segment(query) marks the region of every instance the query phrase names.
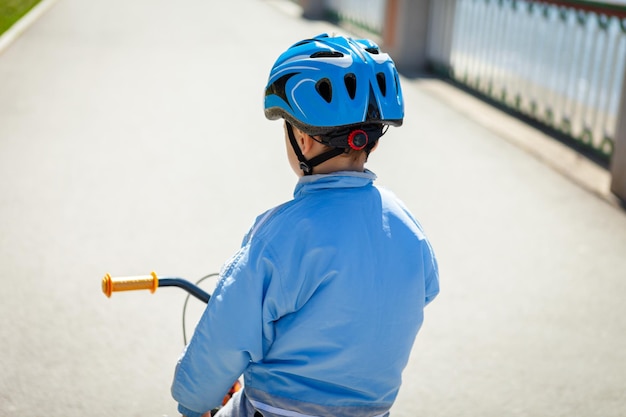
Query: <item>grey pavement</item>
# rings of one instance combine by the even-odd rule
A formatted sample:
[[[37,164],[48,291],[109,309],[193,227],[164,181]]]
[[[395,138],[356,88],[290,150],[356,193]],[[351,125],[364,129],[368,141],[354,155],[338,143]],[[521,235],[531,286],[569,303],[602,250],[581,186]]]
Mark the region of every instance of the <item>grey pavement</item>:
[[[114,275],[158,274],[183,276],[193,280],[216,270],[235,251],[243,234],[258,213],[289,198],[296,180],[286,163],[281,123],[265,121],[262,110],[262,91],[273,60],[294,41],[323,32],[344,31],[326,23],[300,20],[296,6],[285,0],[181,1],[59,0],[0,53],[0,416],[176,416],[176,407],[168,393],[174,366],[182,347],[181,317],[184,294],[176,289],[159,289],[156,293],[116,294],[109,300],[100,293],[100,279],[107,271]],[[393,416],[489,417],[516,416],[619,417],[626,412],[626,213],[592,189],[607,178],[601,171],[586,183],[568,170],[572,165],[589,166],[562,148],[548,160],[513,138],[530,140],[535,134],[437,80],[403,78],[407,115],[403,128],[391,129],[369,161],[381,184],[393,189],[419,217],[439,254],[442,294],[428,309]],[[192,324],[202,306],[192,305],[189,319]],[[573,160],[568,169],[558,163]]]

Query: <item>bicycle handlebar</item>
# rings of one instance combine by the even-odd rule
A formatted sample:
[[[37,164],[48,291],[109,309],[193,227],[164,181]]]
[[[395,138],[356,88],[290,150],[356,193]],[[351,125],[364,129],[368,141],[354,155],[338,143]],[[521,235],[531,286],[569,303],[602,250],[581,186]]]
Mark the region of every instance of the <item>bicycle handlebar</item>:
[[[158,287],[178,287],[183,289],[204,303],[208,303],[210,298],[210,294],[201,289],[198,285],[181,278],[163,278],[159,279],[155,272],[151,272],[150,276],[136,276],[112,278],[108,273],[102,278],[102,291],[107,297],[111,297],[112,293],[116,292],[138,290],[149,290],[153,294]],[[235,392],[239,391],[243,387],[237,379],[231,388],[224,398],[222,405],[225,405]],[[185,332],[184,309],[183,310],[183,334]],[[202,278],[204,279],[217,274],[212,274]],[[188,303],[186,299],[185,306]]]
[[[116,292],[138,290],[150,290],[151,294],[155,292],[159,285],[159,280],[156,273],[152,272],[150,276],[117,277],[115,280],[107,273],[102,281],[102,291],[107,297],[111,297],[112,293]]]
[[[151,272],[150,276],[141,276],[121,277],[113,278],[107,273],[102,280],[102,291],[107,297],[111,297],[113,292],[140,290],[150,290],[151,293],[154,293],[158,287],[178,287],[183,289],[204,303],[208,303],[211,295],[190,282],[180,278],[163,278],[159,279],[155,272]]]

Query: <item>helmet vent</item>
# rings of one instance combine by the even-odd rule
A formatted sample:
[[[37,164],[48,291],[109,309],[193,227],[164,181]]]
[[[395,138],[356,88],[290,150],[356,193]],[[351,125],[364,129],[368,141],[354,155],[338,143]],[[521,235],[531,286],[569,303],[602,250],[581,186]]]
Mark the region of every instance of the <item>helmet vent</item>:
[[[376,95],[373,90],[373,88],[370,83],[370,90],[369,101],[367,111],[366,120],[373,121],[381,121],[381,116],[380,111],[376,97]]]
[[[317,91],[320,95],[326,102],[330,103],[332,99],[332,86],[330,80],[326,78],[323,78],[316,83],[316,89]]]
[[[289,80],[300,73],[295,72],[293,73],[286,74],[281,77],[268,86],[266,90],[266,97],[272,95],[276,95],[282,99],[283,101],[288,102],[286,89],[286,85]]]
[[[340,58],[344,56],[344,54],[340,52],[336,51],[319,51],[310,55],[310,58]]]
[[[344,75],[344,82],[348,93],[351,99],[354,99],[356,95],[356,87],[357,85],[356,78],[355,74],[351,73]]]
[[[365,49],[366,51],[372,54],[376,54],[376,55],[380,53],[380,52],[379,48],[374,47],[370,47]]]
[[[376,74],[378,85],[383,96],[386,96],[386,77],[384,73],[380,72]]]

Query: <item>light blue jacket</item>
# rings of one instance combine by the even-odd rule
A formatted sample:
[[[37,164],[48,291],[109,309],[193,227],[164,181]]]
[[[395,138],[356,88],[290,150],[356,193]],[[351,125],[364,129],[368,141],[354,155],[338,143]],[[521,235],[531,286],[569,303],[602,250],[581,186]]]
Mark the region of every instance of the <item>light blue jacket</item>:
[[[375,416],[385,414],[395,400],[415,337],[423,321],[423,309],[439,292],[437,263],[430,245],[417,221],[393,194],[374,185],[375,175],[367,171],[303,177],[296,186],[294,199],[259,216],[246,237],[241,248],[223,267],[218,285],[190,342],[177,365],[172,391],[182,413],[193,417],[218,405],[233,382],[243,373],[246,396],[260,408],[286,410],[293,415]]]

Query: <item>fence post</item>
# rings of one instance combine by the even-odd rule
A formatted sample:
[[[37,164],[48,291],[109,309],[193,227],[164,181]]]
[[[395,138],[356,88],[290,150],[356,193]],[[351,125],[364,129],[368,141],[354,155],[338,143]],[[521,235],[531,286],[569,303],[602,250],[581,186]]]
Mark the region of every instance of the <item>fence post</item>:
[[[387,0],[385,19],[382,37],[382,46],[384,51],[390,55],[395,62],[398,70],[409,74],[425,70],[427,60],[426,56],[430,6],[431,0]]]
[[[618,114],[618,118],[616,130],[614,151],[612,156],[611,165],[611,192],[613,193],[624,202],[626,202],[626,69],[623,75],[621,96]]]
[[[439,0],[430,4],[430,13],[428,27],[427,52],[427,67],[442,75],[446,76],[450,75],[452,63],[451,59],[452,55],[453,37],[454,25],[457,0]]]
[[[299,0],[300,5],[302,9],[302,17],[313,20],[320,20],[325,18],[326,12],[326,0]]]

